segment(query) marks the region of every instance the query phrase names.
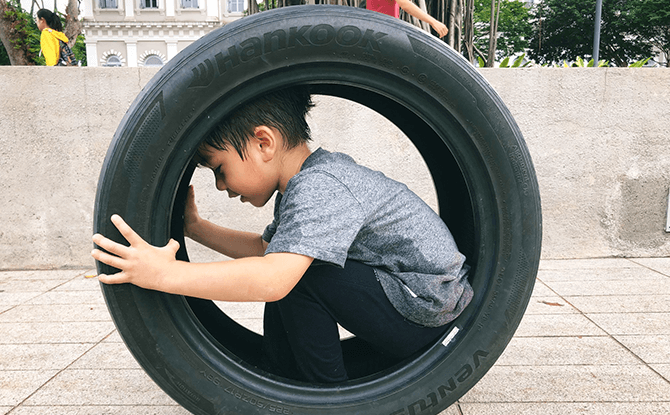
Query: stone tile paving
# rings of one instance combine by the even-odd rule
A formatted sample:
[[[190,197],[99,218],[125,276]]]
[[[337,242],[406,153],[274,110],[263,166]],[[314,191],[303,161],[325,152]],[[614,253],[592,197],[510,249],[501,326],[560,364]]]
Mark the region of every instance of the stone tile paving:
[[[514,414],[670,414],[670,276],[670,258],[631,259],[613,259],[547,260],[541,262],[536,289],[516,335],[496,364],[458,403],[462,415]]]
[[[605,259],[542,260],[535,289],[526,313],[514,338],[491,370],[459,401],[439,415],[548,414],[670,414],[670,258],[627,259],[609,258]],[[22,415],[53,414],[98,415],[188,414],[150,380],[127,350],[108,316],[97,280],[85,278],[92,270],[0,271],[0,414]],[[262,306],[249,304],[223,304],[219,307],[257,333],[262,330]]]

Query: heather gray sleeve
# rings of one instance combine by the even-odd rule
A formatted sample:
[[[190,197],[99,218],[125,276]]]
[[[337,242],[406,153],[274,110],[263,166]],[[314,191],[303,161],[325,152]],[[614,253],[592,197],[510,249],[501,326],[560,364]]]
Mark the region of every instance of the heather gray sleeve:
[[[357,199],[346,186],[330,174],[323,172],[316,172],[308,175],[296,175],[290,182],[281,200],[273,223],[274,229],[267,229],[264,236],[270,236],[270,230],[274,231],[265,254],[276,252],[289,252],[305,255],[323,261],[343,266],[347,258],[349,249],[364,222],[364,211]]]

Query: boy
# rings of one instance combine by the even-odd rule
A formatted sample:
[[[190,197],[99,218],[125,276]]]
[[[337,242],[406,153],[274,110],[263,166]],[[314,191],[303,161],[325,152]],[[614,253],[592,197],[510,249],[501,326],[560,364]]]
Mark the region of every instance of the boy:
[[[325,384],[347,380],[337,327],[339,323],[382,354],[404,359],[435,341],[470,302],[473,292],[467,280],[467,267],[442,219],[404,185],[357,164],[348,156],[319,149],[312,153],[307,146],[311,133],[304,117],[313,105],[309,93],[298,86],[274,92],[236,109],[200,146],[195,161],[213,171],[218,189],[260,208],[277,192],[273,221],[262,235],[222,228],[198,217],[192,187],[189,191],[184,219],[184,235],[236,260],[202,264],[178,261],[174,258],[180,244],[172,240],[163,248],[148,245],[116,214],[112,221],[130,244],[129,248],[96,234],[92,240],[109,254],[96,249],[92,253],[94,258],[122,271],[114,275],[99,275],[103,284],[132,283],[141,287],[175,294],[225,301],[266,301],[264,320],[264,351],[272,372],[294,379]]]

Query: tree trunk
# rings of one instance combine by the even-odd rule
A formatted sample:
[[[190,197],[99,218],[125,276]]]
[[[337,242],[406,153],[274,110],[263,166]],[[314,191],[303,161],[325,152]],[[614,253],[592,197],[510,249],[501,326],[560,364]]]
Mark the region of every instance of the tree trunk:
[[[5,12],[14,10],[13,6],[8,4],[6,0],[0,0],[0,39],[8,55],[11,66],[20,65],[34,65],[34,61],[28,56],[28,52],[25,48],[15,49],[13,41],[17,40],[17,37],[22,36],[21,32],[17,32],[14,26],[15,22],[5,17]]]
[[[259,10],[256,0],[250,0],[249,2],[248,13],[249,15],[254,14],[259,12]]]
[[[493,67],[495,62],[495,54],[497,47],[497,34],[498,20],[500,9],[500,0],[491,0],[491,8],[490,31],[488,57],[486,63],[486,67]]]
[[[449,0],[448,11],[445,22],[449,30],[446,41],[451,46],[459,53],[461,50],[462,27],[463,23],[463,0]]]
[[[69,40],[68,44],[72,48],[74,45],[78,36],[82,33],[82,29],[83,27],[82,23],[79,19],[78,0],[68,0],[68,4],[65,9],[66,19],[64,33]]]
[[[465,0],[465,7],[463,21],[463,40],[465,52],[465,56],[467,60],[474,64],[476,60],[474,49],[474,0]]]

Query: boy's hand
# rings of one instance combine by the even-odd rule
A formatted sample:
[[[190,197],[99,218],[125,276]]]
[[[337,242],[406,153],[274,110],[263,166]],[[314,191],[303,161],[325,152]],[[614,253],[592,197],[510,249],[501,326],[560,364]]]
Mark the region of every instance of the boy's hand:
[[[131,245],[128,247],[113,241],[99,234],[93,235],[92,240],[96,244],[110,253],[107,253],[97,249],[93,250],[91,255],[97,260],[122,271],[113,275],[106,275],[102,274],[98,276],[99,280],[106,284],[132,283],[143,288],[159,290],[166,278],[171,267],[176,260],[176,254],[179,248],[179,243],[172,238],[166,246],[161,248],[150,245],[145,241],[118,215],[112,215],[111,220],[118,230]]]
[[[192,239],[193,231],[201,219],[199,215],[195,201],[194,186],[190,185],[187,192],[185,208],[184,213],[184,235]]]

